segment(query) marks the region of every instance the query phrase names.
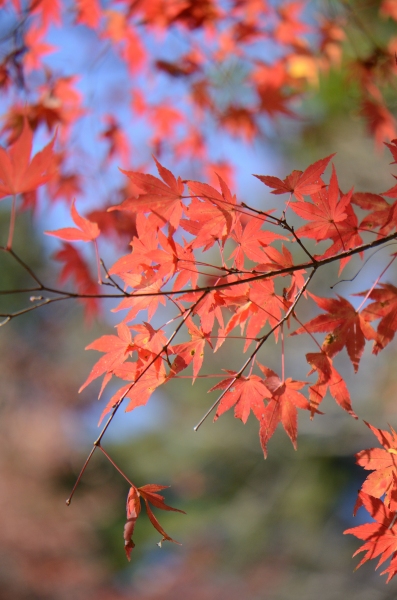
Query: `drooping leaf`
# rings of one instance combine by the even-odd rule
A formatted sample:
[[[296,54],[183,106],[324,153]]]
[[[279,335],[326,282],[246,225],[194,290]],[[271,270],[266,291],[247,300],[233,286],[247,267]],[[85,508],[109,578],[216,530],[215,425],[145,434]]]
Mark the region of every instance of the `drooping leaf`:
[[[369,428],[376,436],[383,448],[371,448],[360,452],[356,454],[356,462],[365,469],[373,471],[367,477],[361,488],[363,492],[380,499],[385,493],[384,503],[390,510],[397,511],[397,500],[395,490],[395,478],[397,475],[397,434],[391,426],[391,433],[376,428],[364,421]]]
[[[366,554],[356,568],[357,569],[370,559],[380,557],[377,568],[387,560],[391,555],[392,559],[390,566],[380,574],[388,573],[387,584],[397,573],[397,524],[395,521],[395,513],[389,510],[381,500],[370,495],[360,490],[359,496],[363,506],[365,507],[375,522],[369,523],[353,528],[345,530],[343,534],[351,534],[367,542],[357,550],[353,556],[365,550]]]
[[[82,217],[78,213],[75,207],[75,201],[74,199],[71,208],[71,215],[74,222],[78,228],[69,227],[60,229],[53,231],[45,231],[46,235],[51,235],[67,241],[93,241],[100,235],[100,230],[97,224]]]
[[[259,434],[261,443],[265,458],[267,457],[267,444],[280,422],[289,436],[296,451],[297,448],[297,407],[306,410],[310,410],[310,405],[307,399],[298,391],[308,383],[306,382],[295,381],[289,378],[282,382],[276,373],[270,369],[258,363],[257,364],[266,377],[264,382],[266,386],[271,393],[271,398],[268,403],[260,422],[260,429]]]
[[[318,378],[317,382],[309,387],[311,411],[311,419],[322,401],[328,389],[331,395],[340,406],[354,418],[358,418],[352,409],[350,397],[347,387],[343,379],[333,366],[332,360],[327,356],[325,352],[311,353],[306,354],[306,358],[312,369],[308,374],[309,376],[316,370],[318,374]]]
[[[124,540],[126,553],[128,560],[130,560],[131,552],[135,545],[132,538],[136,522],[141,510],[141,505],[140,496],[144,499],[150,521],[155,528],[163,537],[161,541],[158,545],[161,546],[161,542],[167,540],[181,545],[166,534],[166,533],[158,522],[151,509],[149,503],[160,509],[168,511],[174,511],[186,514],[184,511],[166,505],[164,501],[164,497],[158,494],[159,491],[168,487],[168,486],[150,484],[139,488],[131,487],[127,497],[127,520],[124,529]]]

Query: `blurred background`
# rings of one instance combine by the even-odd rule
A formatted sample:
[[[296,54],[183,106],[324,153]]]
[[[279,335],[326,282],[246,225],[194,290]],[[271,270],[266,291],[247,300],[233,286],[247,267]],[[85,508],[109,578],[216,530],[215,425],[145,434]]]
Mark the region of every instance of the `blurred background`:
[[[392,344],[375,358],[368,343],[356,377],[344,352],[334,362],[347,382],[358,421],[345,414],[328,395],[322,405],[325,416],[299,415],[297,453],[280,427],[269,443],[269,458],[264,461],[253,416],[245,426],[229,412],[214,424],[208,419],[196,434],[192,429],[216,397],[207,394],[209,380],[171,381],[151,397],[147,406],[117,415],[102,445],[128,477],[138,486],[153,483],[172,486],[165,493],[167,504],[184,510],[187,514],[155,512],[162,526],[181,546],[165,542],[162,548],[144,509],[136,525],[131,563],[125,557],[123,532],[128,485],[102,454],[96,451],[69,507],[64,505],[94,440],[105,400],[96,400],[100,382],[77,394],[98,355],[83,349],[98,336],[112,333],[116,319],[106,305],[100,315],[85,327],[82,305],[60,302],[23,316],[0,328],[0,600],[241,600],[334,600],[345,597],[354,600],[388,600],[396,597],[397,580],[386,584],[369,562],[353,574],[358,558],[350,558],[360,542],[342,531],[369,520],[363,508],[352,518],[357,491],[366,475],[355,463],[354,453],[378,444],[362,420],[387,430],[387,422],[396,427],[396,347]],[[371,41],[352,25],[347,40],[342,42],[343,62],[311,81],[302,81],[305,93],[294,105],[298,119],[279,119],[276,124],[264,123],[264,133],[251,141],[226,133],[209,137],[209,154],[213,163],[224,161],[237,199],[268,210],[276,201],[250,173],[285,177],[293,168],[301,169],[332,152],[341,190],[380,192],[392,186],[390,154],[375,144],[357,107],[357,84],[344,66],[355,56],[365,57],[371,53]],[[121,91],[126,71],[109,49],[95,56],[96,41],[89,29],[68,25],[48,32],[63,50],[47,61],[52,70],[73,59],[81,76],[81,91],[106,112],[106,105],[115,101],[134,149],[131,160],[134,169],[148,161],[154,143],[146,141],[149,130],[139,122],[128,122]],[[47,204],[44,195],[42,204],[18,214],[14,248],[44,281],[54,282],[60,267],[47,259],[59,246],[54,239],[43,239],[42,231],[69,224],[70,203]],[[353,258],[341,276],[346,279],[333,290],[343,296],[368,289],[388,261],[394,246],[377,252],[363,267],[359,257]],[[313,348],[307,335],[287,339],[286,366],[288,376],[303,381],[309,368],[303,355]],[[78,196],[88,211],[97,208],[98,191],[104,200],[112,177],[117,177],[117,156],[110,173],[96,180],[89,167],[81,175],[87,185]],[[392,38],[396,22],[377,18],[380,2],[350,4],[369,28],[376,18],[373,34],[381,45]],[[211,77],[223,95],[238,93],[242,65],[237,62],[212,66]],[[2,290],[29,288],[32,280],[4,252],[0,256],[0,285]],[[242,346],[225,344],[211,359],[211,373],[241,366]],[[337,266],[331,265],[320,272],[309,289],[316,295],[329,296],[338,278]],[[91,113],[75,137],[84,136],[86,162],[95,150],[98,132]],[[203,177],[201,163],[183,155],[174,172],[187,179]],[[272,343],[265,351],[262,362],[280,371],[280,347]],[[1,313],[26,307],[26,297],[1,296]],[[7,239],[10,199],[1,203],[0,240]],[[344,3],[307,3],[308,18],[320,6],[337,12]],[[397,107],[394,81],[385,92],[393,115]],[[76,57],[72,50],[76,35],[86,50]],[[14,99],[3,96],[2,108],[6,119]],[[14,16],[5,3],[3,29]],[[111,265],[115,255],[111,244],[103,250]],[[395,283],[395,268],[390,268],[384,281]],[[313,314],[302,310],[299,317],[306,322]],[[159,326],[167,319],[163,316],[151,324]],[[119,82],[108,90],[112,76]],[[166,147],[162,162],[168,167]]]

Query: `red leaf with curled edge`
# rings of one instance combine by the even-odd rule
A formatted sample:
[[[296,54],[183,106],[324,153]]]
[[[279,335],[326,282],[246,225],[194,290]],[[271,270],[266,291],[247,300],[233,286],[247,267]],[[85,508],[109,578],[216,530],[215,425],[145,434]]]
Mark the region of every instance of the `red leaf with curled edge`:
[[[128,494],[127,499],[126,509],[127,515],[127,519],[126,523],[124,527],[124,531],[123,538],[124,536],[125,549],[128,560],[130,561],[131,552],[135,545],[132,539],[133,534],[136,522],[141,510],[141,506],[139,494],[137,488],[131,487]]]
[[[393,221],[393,211],[396,203],[391,206],[381,195],[370,193],[363,193],[357,192],[352,195],[351,202],[363,209],[371,212],[364,218],[360,224],[360,231],[372,231],[379,227],[378,239],[391,232],[395,225]]]
[[[26,118],[24,118],[22,132],[15,142],[6,150],[0,146],[0,199],[6,196],[32,191],[49,181],[54,176],[54,162],[53,147],[56,133],[52,140],[39,152],[30,161],[30,157],[32,148],[33,134],[29,126]]]
[[[395,521],[395,512],[389,510],[381,500],[366,493],[360,490],[359,493],[360,505],[365,507],[371,516],[376,522],[369,523],[353,528],[344,531],[344,534],[351,534],[367,542],[356,551],[353,556],[365,550],[366,554],[356,568],[357,569],[370,559],[380,557],[377,568],[389,558],[392,556],[392,560],[389,567],[380,574],[388,573],[387,584],[397,573],[397,524]]]
[[[154,506],[163,510],[179,512],[185,514],[185,511],[171,507],[165,504],[164,497],[157,493],[162,489],[166,489],[171,486],[165,486],[153,484],[149,484],[142,487],[138,488],[140,495],[147,500]]]
[[[370,322],[381,318],[377,328],[378,336],[374,343],[373,354],[377,355],[385,346],[391,342],[395,335],[397,328],[397,288],[391,284],[379,284],[379,287],[374,289],[369,296],[374,301],[362,310],[363,318]],[[357,295],[366,295],[365,291]]]
[[[73,220],[77,227],[78,228],[69,227],[56,230],[51,232],[49,231],[45,231],[46,234],[68,241],[93,241],[100,235],[100,230],[97,224],[84,218],[79,215],[75,207],[75,201],[74,199],[71,208],[71,215]]]
[[[306,410],[310,410],[310,405],[307,399],[298,391],[308,383],[306,382],[295,381],[289,378],[283,382],[274,371],[258,363],[257,364],[266,377],[264,384],[271,393],[271,397],[261,418],[259,435],[265,458],[267,457],[267,444],[280,422],[289,436],[296,451],[297,448],[297,407]]]
[[[127,198],[121,205],[112,208],[112,210],[123,210],[132,212],[145,213],[152,212],[161,218],[163,225],[170,223],[175,230],[178,226],[183,212],[182,196],[184,189],[184,185],[179,176],[177,181],[171,172],[160,164],[154,156],[158,171],[163,181],[153,175],[130,171],[119,170],[128,176],[135,185],[144,192],[136,197]]]
[[[265,410],[265,405],[262,398],[271,398],[271,394],[260,377],[256,375],[252,375],[246,378],[242,376],[238,377],[233,384],[220,401],[214,420],[217,420],[220,415],[235,405],[235,417],[241,419],[245,425],[251,410],[260,421]],[[226,389],[233,380],[237,372],[226,370],[232,377],[223,380],[210,389],[209,391]]]
[[[290,335],[295,335],[304,333],[331,332],[325,339],[322,349],[331,359],[345,347],[356,372],[358,370],[360,359],[363,353],[365,344],[365,340],[376,339],[376,333],[368,322],[361,313],[357,313],[354,307],[347,300],[340,296],[336,299],[330,299],[317,297],[309,293],[319,307],[327,312],[316,317],[294,332]]]
[[[117,326],[117,336],[113,335],[105,335],[99,338],[86,347],[86,350],[91,349],[97,350],[105,353],[94,366],[89,376],[83,385],[79,388],[79,393],[95,379],[106,373],[111,375],[111,371],[117,366],[123,363],[131,354],[135,348],[133,343],[130,329],[123,322]],[[106,379],[109,381],[110,377]],[[102,391],[104,386],[102,386]]]
[[[361,488],[364,492],[379,499],[385,493],[384,503],[390,510],[397,511],[397,505],[395,479],[397,475],[397,433],[390,425],[391,433],[376,428],[364,421],[367,426],[376,436],[383,448],[373,448],[361,451],[356,454],[356,463],[363,467],[364,469],[373,471],[367,477]]]
[[[314,163],[307,168],[304,172],[295,170],[283,180],[273,176],[254,175],[267,186],[274,188],[271,193],[276,194],[293,193],[298,200],[303,200],[303,195],[311,195],[323,188],[325,184],[322,182],[321,177],[331,159],[335,154],[329,156]]]
[[[150,484],[139,488],[131,487],[127,497],[127,521],[124,528],[124,538],[125,548],[128,560],[130,560],[131,551],[135,546],[132,537],[137,519],[141,510],[141,505],[140,496],[144,499],[150,521],[155,528],[164,537],[158,544],[161,548],[161,543],[166,540],[171,541],[180,545],[180,543],[172,539],[161,527],[150,508],[149,503],[160,509],[168,511],[174,511],[186,514],[185,511],[171,507],[165,504],[164,497],[157,493],[161,490],[170,486]]]
[[[306,354],[306,358],[312,369],[307,375],[311,375],[316,370],[318,374],[318,378],[317,382],[309,387],[309,397],[311,409],[311,419],[322,401],[328,389],[331,395],[342,408],[352,416],[357,419],[358,418],[353,411],[348,390],[344,381],[337,371],[333,367],[332,361],[323,351],[318,353],[310,353]]]

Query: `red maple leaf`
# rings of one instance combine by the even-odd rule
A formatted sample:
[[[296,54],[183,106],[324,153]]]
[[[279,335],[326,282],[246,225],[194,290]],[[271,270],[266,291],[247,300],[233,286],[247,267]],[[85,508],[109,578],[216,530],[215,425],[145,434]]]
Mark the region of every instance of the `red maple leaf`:
[[[315,259],[320,260],[337,254],[341,251],[346,251],[361,245],[363,241],[359,233],[362,229],[361,224],[359,227],[357,217],[351,205],[347,204],[345,208],[346,218],[335,225],[335,230],[333,236],[331,230],[330,233],[329,238],[333,240],[333,244],[329,247],[323,255],[315,255]],[[339,275],[347,263],[351,260],[352,256],[348,256],[341,259],[340,262]],[[361,259],[364,253],[360,253]]]
[[[295,449],[297,449],[297,407],[307,410],[311,408],[308,401],[298,390],[305,386],[307,382],[294,381],[290,377],[283,382],[274,371],[258,363],[259,367],[266,376],[265,385],[271,393],[271,397],[261,418],[259,435],[265,458],[267,457],[267,444],[280,422],[289,436]]]
[[[176,355],[172,364],[168,378],[172,378],[187,367],[193,361],[193,375],[192,384],[193,384],[201,368],[203,362],[205,342],[207,341],[212,349],[212,343],[208,336],[204,332],[197,328],[191,319],[187,319],[186,323],[192,341],[172,346],[172,353]]]
[[[131,551],[135,546],[132,537],[137,519],[141,511],[141,505],[140,496],[144,499],[150,521],[155,528],[164,538],[158,543],[159,547],[163,541],[167,540],[179,544],[169,536],[165,532],[155,517],[148,503],[160,509],[168,511],[174,511],[186,514],[185,511],[171,507],[165,504],[164,499],[158,492],[163,489],[165,489],[170,486],[165,486],[150,484],[139,488],[131,487],[127,497],[127,520],[124,529],[124,537],[125,549],[128,560],[130,560]]]
[[[256,338],[259,331],[269,322],[270,326],[273,327],[278,323],[281,317],[281,309],[284,305],[283,299],[275,294],[273,279],[253,281],[251,285],[243,284],[223,291],[222,296],[225,305],[229,307],[236,306],[238,307],[233,309],[233,313],[225,329],[222,329],[222,335],[227,336],[235,326],[240,325],[242,335],[247,322],[246,336],[246,341],[244,353],[252,341]],[[216,349],[218,349],[223,342],[223,338],[219,338]],[[277,327],[274,332],[277,341],[278,335]],[[237,287],[241,293],[237,295]]]
[[[71,208],[71,215],[74,222],[77,226],[77,228],[69,227],[56,230],[51,232],[49,231],[45,231],[46,235],[51,235],[67,241],[94,241],[100,235],[100,230],[97,224],[84,218],[79,215],[75,207],[75,201],[74,199]]]
[[[120,323],[117,328],[117,336],[113,335],[106,335],[99,338],[86,347],[86,350],[93,349],[105,353],[93,367],[89,376],[83,385],[79,388],[79,393],[95,379],[105,373],[107,374],[101,389],[101,393],[106,384],[110,379],[113,369],[123,363],[131,354],[135,347],[133,343],[130,329],[124,323]]]
[[[248,377],[240,376],[237,379],[234,377],[237,373],[233,371],[226,370],[232,377],[221,381],[208,391],[226,389],[229,385],[234,380],[233,384],[220,401],[214,420],[217,420],[220,415],[235,405],[235,417],[241,419],[243,423],[246,423],[251,410],[260,421],[265,411],[265,406],[263,398],[270,398],[271,394],[260,377],[256,375],[252,375]]]
[[[303,195],[311,195],[323,188],[325,184],[322,182],[321,177],[330,160],[335,154],[329,156],[314,163],[307,168],[304,172],[295,170],[283,180],[273,176],[254,175],[267,186],[273,188],[272,194],[293,193],[298,200],[303,201]]]
[[[313,203],[307,202],[297,202],[290,205],[293,211],[304,219],[311,222],[299,228],[296,232],[297,237],[306,237],[315,239],[318,241],[329,238],[334,238],[338,236],[338,223],[342,222],[347,218],[346,208],[350,203],[352,189],[347,195],[343,195],[339,200],[339,188],[336,174],[334,166],[332,164],[332,174],[329,186],[328,191],[324,188],[311,195]]]
[[[362,486],[362,491],[375,497],[379,498],[385,494],[384,503],[390,510],[397,511],[397,499],[395,481],[397,474],[397,434],[390,425],[391,433],[376,428],[365,421],[364,422],[375,435],[383,448],[372,448],[361,451],[355,455],[357,463],[365,469],[373,471],[367,477]],[[359,499],[355,509],[356,510],[360,505]]]
[[[358,193],[353,194],[351,198],[351,202],[363,209],[371,212],[364,218],[360,224],[360,231],[371,231],[379,227],[379,231],[378,238],[388,235],[396,225],[392,218],[394,205],[390,205],[381,195],[370,193]]]
[[[234,227],[234,231],[231,237],[236,241],[238,245],[233,251],[229,258],[235,257],[234,266],[238,269],[244,269],[244,256],[253,261],[261,264],[265,259],[265,257],[263,249],[277,239],[286,239],[285,237],[275,233],[261,230],[265,220],[255,218],[251,218],[246,224],[243,230],[240,220],[237,221]]]
[[[294,332],[290,335],[295,335],[305,333],[326,332],[331,332],[326,338],[322,348],[331,359],[345,347],[354,367],[355,372],[357,372],[360,360],[364,350],[365,340],[376,339],[376,333],[362,314],[357,312],[350,302],[340,296],[336,299],[329,299],[317,297],[312,294],[310,294],[321,309],[327,311],[327,314],[322,314],[316,317]]]
[[[255,281],[250,284],[249,299],[256,308],[256,315],[252,316],[247,326],[246,335],[247,338],[255,338],[259,332],[269,320],[269,325],[273,328],[279,321],[281,317],[281,310],[284,306],[284,301],[275,293],[273,280],[268,279]],[[278,338],[278,328],[273,332],[277,341]]]
[[[6,196],[31,191],[42,185],[51,179],[54,173],[52,169],[53,165],[53,148],[55,137],[39,152],[30,160],[32,146],[33,134],[25,117],[23,124],[22,132],[15,142],[6,150],[0,146],[0,199]]]
[[[131,272],[136,275],[139,271],[144,270],[152,264],[152,253],[158,250],[158,238],[155,223],[151,214],[148,218],[143,215],[138,213],[136,216],[136,234],[130,244],[132,247],[132,252],[118,259],[108,272],[111,274],[115,274],[119,275]]]
[[[310,353],[306,354],[306,358],[312,369],[307,375],[311,375],[316,370],[318,374],[318,378],[317,382],[309,387],[309,397],[311,408],[311,419],[322,401],[328,389],[331,395],[335,400],[344,410],[357,419],[351,405],[350,396],[347,388],[345,382],[333,366],[332,361],[323,351],[318,353]]]
[[[181,220],[181,226],[190,233],[197,237],[189,244],[193,249],[204,246],[204,251],[208,249],[218,240],[224,243],[229,236],[236,219],[236,213],[234,209],[236,205],[236,196],[232,195],[227,185],[219,175],[217,175],[221,189],[221,193],[217,190],[208,184],[195,181],[188,181],[187,184],[191,191],[195,196],[186,211],[187,219]]]
[[[380,574],[388,573],[387,583],[397,574],[397,523],[395,523],[395,513],[389,510],[381,500],[365,493],[366,492],[360,491],[359,496],[361,503],[367,510],[375,522],[369,523],[353,528],[344,531],[344,534],[351,534],[367,542],[357,550],[353,556],[365,550],[366,554],[356,568],[357,569],[370,559],[380,557],[377,568],[392,555],[392,560],[389,567]]]
[[[118,390],[113,396],[103,411],[98,424],[99,425],[104,417],[108,413],[125,398],[130,399],[124,412],[129,412],[140,406],[144,406],[157,387],[166,382],[166,374],[162,369],[160,374],[155,366],[145,367],[141,360],[133,363],[127,362],[113,369],[113,374],[118,377],[131,382]]]
[[[37,70],[44,69],[41,59],[43,55],[49,54],[57,50],[58,48],[42,41],[42,39],[46,32],[45,27],[37,28],[33,27],[27,31],[24,39],[27,51],[24,55],[23,60],[26,71]]]
[[[373,290],[369,296],[374,302],[370,303],[362,312],[363,317],[368,321],[373,321],[381,318],[376,331],[378,335],[374,343],[373,349],[373,353],[377,355],[380,350],[384,349],[386,345],[390,343],[394,337],[397,329],[397,288],[391,284],[380,284],[380,287]],[[359,295],[367,294],[364,292]]]
[[[273,262],[258,265],[255,270],[274,270],[274,271],[295,266],[294,265],[293,258],[291,252],[282,243],[282,254],[276,248],[269,246],[265,251],[266,256]],[[305,280],[304,275],[306,271],[302,269],[289,274],[292,278],[292,282],[295,282],[298,289],[302,287]],[[288,274],[283,275],[287,276]]]
[[[130,309],[123,321],[128,322],[132,321],[141,310],[148,310],[148,320],[149,322],[157,309],[159,304],[166,305],[166,300],[161,294],[162,281],[158,279],[157,273],[151,270],[149,276],[143,277],[127,273],[120,275],[127,285],[136,289],[136,295],[132,294],[123,298],[118,306],[111,311],[114,312],[121,310]],[[153,294],[146,297],[145,294]]]
[[[30,3],[29,10],[32,15],[34,14],[38,16],[42,23],[42,26],[45,30],[51,22],[52,23],[57,26],[61,26],[62,24],[60,10],[61,9],[59,0],[38,0]]]
[[[169,223],[176,229],[178,227],[183,211],[183,205],[181,200],[184,188],[184,185],[179,176],[177,181],[171,172],[160,164],[154,156],[158,171],[163,181],[152,175],[137,172],[120,170],[131,179],[131,180],[138,188],[144,192],[135,197],[127,198],[122,204],[117,207],[113,207],[113,209],[146,213],[152,212],[156,215],[163,226]]]
[[[205,335],[210,335],[213,329],[215,317],[216,317],[219,324],[223,331],[224,326],[223,315],[222,316],[221,306],[225,306],[225,301],[221,291],[215,289],[207,293],[200,299],[203,293],[193,292],[189,292],[180,297],[180,301],[194,302],[200,300],[194,309],[193,314],[197,314],[200,315],[201,322],[201,327]],[[223,279],[219,281],[223,282]]]
[[[93,29],[97,29],[101,18],[101,9],[100,4],[98,0],[74,0],[77,12],[76,19],[76,23],[84,25]]]

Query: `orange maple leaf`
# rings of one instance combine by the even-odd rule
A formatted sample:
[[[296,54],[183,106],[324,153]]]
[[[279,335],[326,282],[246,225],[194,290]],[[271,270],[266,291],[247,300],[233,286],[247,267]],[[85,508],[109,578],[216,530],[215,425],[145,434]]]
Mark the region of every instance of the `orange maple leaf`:
[[[214,386],[210,391],[220,389],[226,389],[233,381],[233,384],[223,397],[218,407],[214,420],[217,420],[220,415],[235,405],[235,417],[241,419],[243,423],[246,423],[251,410],[260,421],[265,411],[264,398],[271,398],[271,394],[261,378],[255,374],[248,377],[241,376],[236,379],[237,373],[233,371],[226,370],[232,377],[223,380]]]
[[[271,193],[276,195],[286,193],[293,193],[298,200],[303,201],[303,195],[309,195],[319,191],[325,185],[320,178],[334,154],[329,156],[314,163],[307,168],[304,172],[295,170],[283,180],[273,176],[254,175],[267,186],[274,188]]]
[[[30,160],[32,145],[33,134],[25,117],[21,134],[17,139],[7,150],[0,146],[0,199],[6,196],[31,191],[42,185],[51,179],[54,175],[53,166],[53,147],[56,133],[52,140],[39,152]]]
[[[397,433],[390,425],[391,433],[374,427],[364,420],[364,422],[377,438],[383,448],[372,448],[361,451],[356,454],[356,462],[366,470],[374,471],[367,476],[362,486],[362,491],[375,497],[380,498],[385,494],[384,502],[386,507],[393,511],[397,510],[397,504],[395,483],[395,479],[397,475]],[[355,508],[355,512],[362,504],[359,496]]]
[[[51,232],[49,231],[45,231],[46,234],[68,241],[93,241],[100,235],[100,230],[97,224],[86,219],[79,215],[75,207],[75,200],[73,200],[71,211],[71,215],[74,222],[77,226],[77,228],[72,227],[62,228]]]

